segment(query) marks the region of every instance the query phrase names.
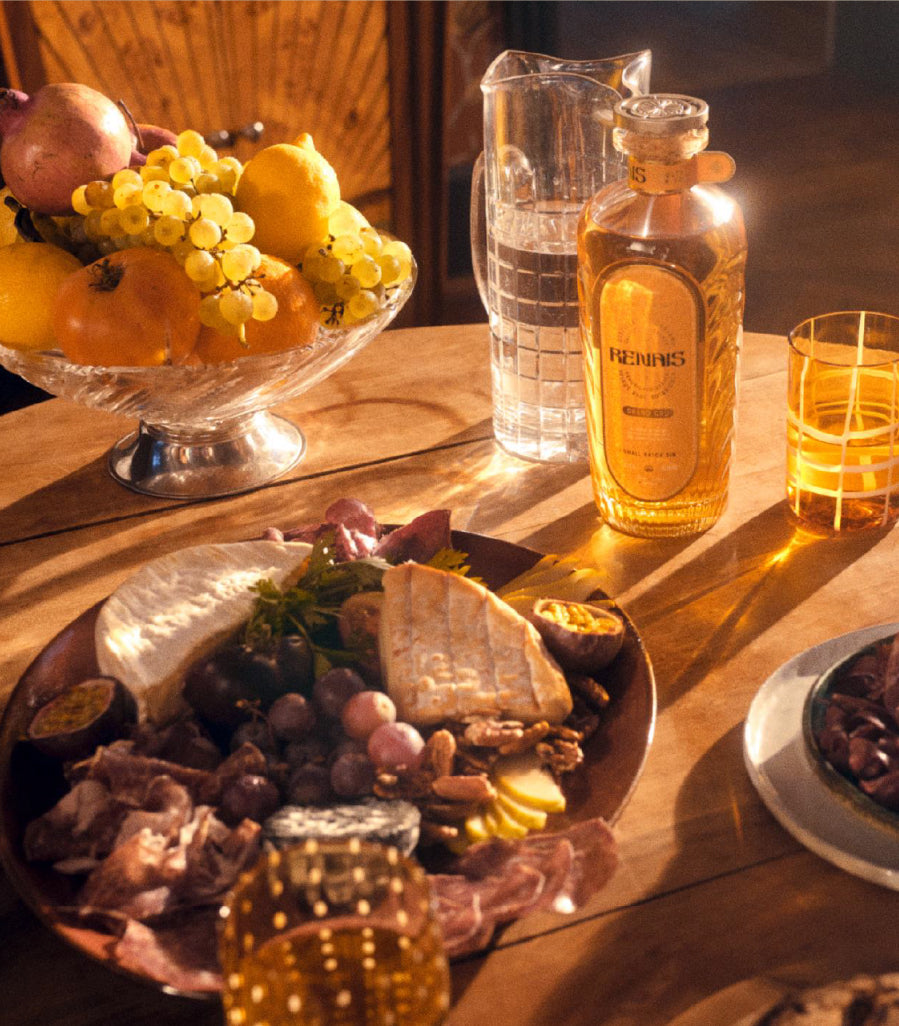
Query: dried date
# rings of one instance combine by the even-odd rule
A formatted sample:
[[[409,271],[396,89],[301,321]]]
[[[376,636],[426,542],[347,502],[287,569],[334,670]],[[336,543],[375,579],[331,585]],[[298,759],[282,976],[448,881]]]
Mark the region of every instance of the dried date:
[[[823,726],[816,733],[816,740],[824,758],[873,800],[888,809],[899,811],[899,722],[891,701],[899,658],[899,635],[891,642],[882,644],[873,654],[865,654],[845,668],[834,684],[828,697]]]

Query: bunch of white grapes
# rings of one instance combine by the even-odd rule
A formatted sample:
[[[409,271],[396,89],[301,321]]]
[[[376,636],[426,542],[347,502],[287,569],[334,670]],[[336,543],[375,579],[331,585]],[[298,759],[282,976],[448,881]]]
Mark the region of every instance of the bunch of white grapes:
[[[370,225],[360,212],[343,202],[329,218],[328,237],[307,250],[299,268],[311,283],[321,309],[320,319],[325,328],[334,329],[349,326],[369,317],[390,305],[397,290],[413,274],[413,256],[407,244],[384,235]]]
[[[152,246],[170,251],[201,291],[200,320],[217,331],[244,336],[244,325],[251,319],[267,321],[277,314],[277,299],[253,277],[261,262],[261,252],[250,243],[256,227],[247,213],[234,209],[232,200],[242,171],[242,163],[233,156],[220,157],[198,131],[186,130],[177,135],[177,145],[164,145],[148,153],[145,166],[120,170],[109,180],[95,180],[74,190],[72,208],[82,217],[85,236],[95,243],[101,254],[136,246]]]

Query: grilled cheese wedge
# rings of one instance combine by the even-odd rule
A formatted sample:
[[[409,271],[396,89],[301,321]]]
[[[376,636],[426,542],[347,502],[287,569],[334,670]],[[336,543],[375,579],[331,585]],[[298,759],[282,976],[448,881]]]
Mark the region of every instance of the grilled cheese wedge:
[[[517,719],[527,724],[539,721],[561,722],[572,709],[571,695],[563,673],[548,652],[534,626],[484,586],[458,575],[414,563],[403,563],[386,571],[383,577],[384,599],[381,611],[379,643],[384,679],[400,720],[423,726],[481,716]]]

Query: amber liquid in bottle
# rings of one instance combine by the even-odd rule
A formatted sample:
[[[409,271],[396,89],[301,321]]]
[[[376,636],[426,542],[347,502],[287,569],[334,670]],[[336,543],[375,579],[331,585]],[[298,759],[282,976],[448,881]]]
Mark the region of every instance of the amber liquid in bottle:
[[[644,536],[675,536],[697,533],[713,525],[725,508],[733,441],[738,362],[742,325],[746,238],[740,208],[716,185],[698,184],[684,190],[659,193],[640,191],[621,181],[606,188],[584,207],[578,231],[579,287],[592,478],[597,504],[604,519],[619,531]]]

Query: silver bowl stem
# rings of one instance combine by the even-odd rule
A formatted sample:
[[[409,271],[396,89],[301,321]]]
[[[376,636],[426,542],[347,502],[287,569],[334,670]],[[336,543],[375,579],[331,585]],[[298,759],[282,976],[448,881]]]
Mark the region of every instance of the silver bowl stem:
[[[227,421],[211,429],[185,433],[141,422],[138,429],[119,440],[108,454],[108,467],[113,479],[135,492],[151,496],[181,499],[220,497],[247,491],[267,483],[293,467],[304,455],[306,442],[302,432],[289,421],[264,411]]]

